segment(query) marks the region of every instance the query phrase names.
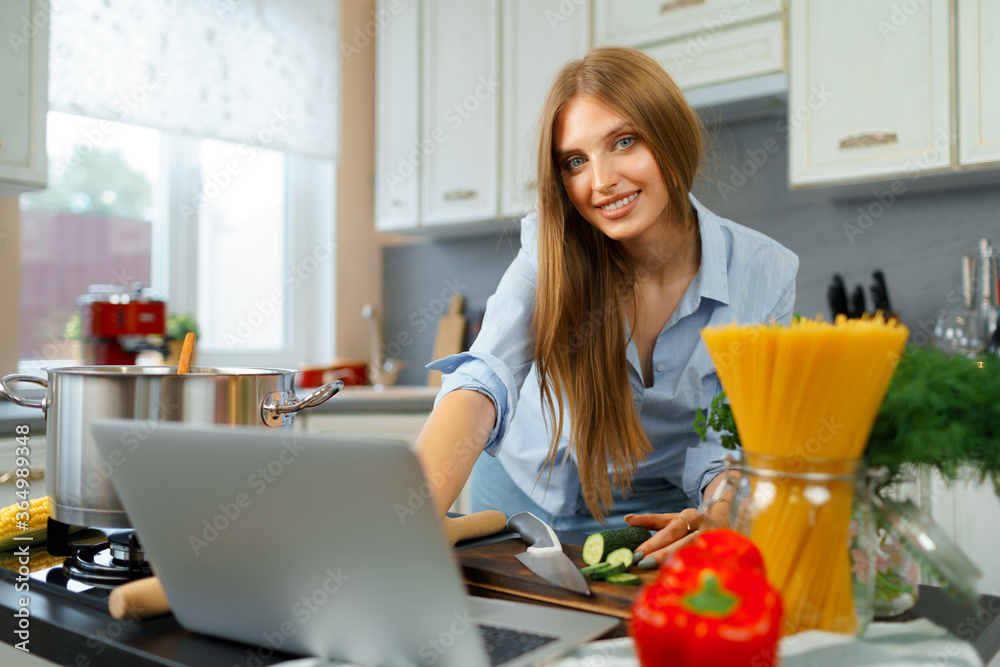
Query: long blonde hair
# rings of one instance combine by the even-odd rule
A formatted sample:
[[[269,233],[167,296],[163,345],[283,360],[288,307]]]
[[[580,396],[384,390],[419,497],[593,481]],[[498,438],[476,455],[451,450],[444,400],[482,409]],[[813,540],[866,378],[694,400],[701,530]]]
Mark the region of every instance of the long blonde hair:
[[[635,49],[602,46],[565,65],[556,76],[540,115],[538,165],[539,270],[533,324],[536,341],[535,362],[543,399],[554,426],[546,466],[555,466],[558,442],[564,427],[563,410],[568,407],[571,425],[570,444],[576,456],[584,499],[592,515],[602,521],[613,504],[612,482],[625,495],[631,491],[631,478],[638,464],[652,449],[635,408],[628,378],[625,300],[632,296],[638,271],[620,246],[584,220],[568,198],[553,152],[554,124],[559,113],[572,98],[583,96],[602,104],[631,125],[639,137],[651,147],[667,188],[671,218],[689,226],[697,224],[688,202],[702,152],[701,125],[676,83],[656,61]]]

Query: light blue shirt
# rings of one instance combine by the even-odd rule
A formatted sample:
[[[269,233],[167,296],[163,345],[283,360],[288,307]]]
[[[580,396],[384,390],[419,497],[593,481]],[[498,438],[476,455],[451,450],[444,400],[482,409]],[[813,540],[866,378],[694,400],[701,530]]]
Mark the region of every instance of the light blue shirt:
[[[653,352],[653,386],[644,388],[637,348],[631,339],[627,348],[628,374],[634,403],[654,451],[638,465],[634,480],[664,479],[683,491],[694,505],[700,503],[706,485],[723,470],[724,451],[716,438],[702,443],[692,427],[697,407],[707,411],[711,401],[722,389],[700,333],[701,328],[732,323],[790,322],[793,310],[798,256],[763,234],[713,214],[692,196],[700,226],[702,249],[700,268],[658,337]],[[456,389],[474,389],[493,399],[498,417],[485,451],[497,457],[516,485],[543,509],[557,516],[573,515],[581,497],[578,469],[572,456],[566,457],[570,427],[566,418],[554,470],[543,469],[551,438],[533,362],[534,342],[531,331],[537,275],[537,216],[531,213],[521,221],[521,249],[488,302],[482,329],[470,351],[433,362],[428,367],[445,372],[438,399]]]

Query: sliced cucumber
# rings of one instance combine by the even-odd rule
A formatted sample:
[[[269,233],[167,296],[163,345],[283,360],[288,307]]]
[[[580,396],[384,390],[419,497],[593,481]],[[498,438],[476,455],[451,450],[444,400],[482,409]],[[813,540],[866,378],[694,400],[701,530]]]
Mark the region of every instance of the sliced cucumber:
[[[609,567],[591,573],[591,579],[598,580],[605,579],[610,576],[625,573],[627,567],[623,564],[609,564]]]
[[[619,548],[609,553],[606,562],[614,564],[624,564],[626,568],[630,567],[633,563],[633,552],[631,549],[623,548]]]
[[[640,583],[640,577],[635,574],[625,572],[607,575],[604,579],[612,584],[621,585],[636,585]]]
[[[593,565],[607,560],[610,553],[619,549],[627,549],[632,552],[640,545],[651,537],[651,533],[647,529],[639,527],[629,527],[627,528],[601,532],[592,534],[586,538],[582,552],[583,561],[589,565]]]
[[[592,574],[593,572],[608,569],[612,566],[606,562],[602,562],[593,565],[589,565],[580,569],[580,571],[583,575],[588,576]]]

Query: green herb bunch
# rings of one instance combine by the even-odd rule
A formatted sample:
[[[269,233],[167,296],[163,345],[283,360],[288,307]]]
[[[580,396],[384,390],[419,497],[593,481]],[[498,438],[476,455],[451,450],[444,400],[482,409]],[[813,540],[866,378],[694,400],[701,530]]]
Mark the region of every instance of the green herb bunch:
[[[935,348],[909,346],[900,361],[872,430],[866,450],[868,461],[873,466],[886,466],[893,474],[904,464],[933,466],[947,479],[954,482],[960,467],[967,466],[975,470],[980,482],[989,478],[1000,496],[1000,358],[984,356],[975,359],[946,355]]]
[[[947,355],[933,347],[909,346],[900,360],[871,432],[865,454],[871,467],[885,466],[894,476],[903,465],[929,466],[937,469],[946,480],[955,481],[961,467],[972,467],[979,481],[990,480],[1000,496],[1000,358],[983,356],[975,359]],[[730,450],[740,445],[739,437],[729,404],[723,391],[712,400],[707,419],[701,409],[697,410],[694,429],[705,441],[709,427],[722,435],[722,445]]]
[[[725,392],[720,392],[713,399],[710,405],[708,418],[700,407],[696,409],[696,417],[693,427],[703,441],[707,440],[707,430],[711,429],[720,434],[722,446],[727,449],[736,449],[740,443],[734,419]]]

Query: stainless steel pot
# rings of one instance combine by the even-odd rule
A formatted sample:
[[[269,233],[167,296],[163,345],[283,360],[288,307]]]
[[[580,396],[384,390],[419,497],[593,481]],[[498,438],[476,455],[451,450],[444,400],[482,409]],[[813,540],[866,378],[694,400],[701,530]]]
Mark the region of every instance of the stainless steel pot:
[[[0,379],[0,394],[19,406],[42,409],[46,418],[46,473],[54,518],[69,525],[127,529],[131,525],[109,480],[116,462],[101,460],[90,427],[94,419],[121,418],[137,420],[135,443],[123,443],[131,447],[139,446],[157,420],[206,425],[288,427],[297,411],[324,403],[344,385],[339,381],[326,384],[300,400],[296,397],[293,382],[296,371],[279,369],[194,367],[188,374],[178,375],[176,367],[136,366],[83,366],[47,369],[47,380],[27,375],[10,374]],[[46,387],[45,398],[38,402],[16,395],[8,386],[15,382],[29,382]]]

